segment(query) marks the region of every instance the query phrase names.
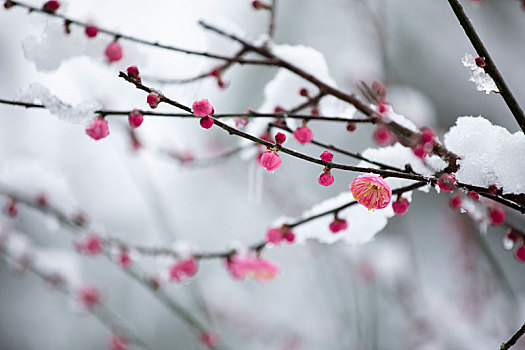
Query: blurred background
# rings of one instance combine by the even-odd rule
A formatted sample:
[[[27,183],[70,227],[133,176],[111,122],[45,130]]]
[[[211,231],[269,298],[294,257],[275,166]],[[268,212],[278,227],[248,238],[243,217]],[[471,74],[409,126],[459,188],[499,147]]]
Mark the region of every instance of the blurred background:
[[[183,285],[168,284],[165,290],[218,334],[225,349],[496,349],[515,332],[524,321],[525,267],[502,248],[503,228],[491,228],[484,234],[466,217],[449,208],[446,195],[417,193],[407,215],[393,218],[372,242],[363,245],[307,243],[268,250],[263,255],[281,265],[281,275],[267,284],[231,279],[220,260],[203,261],[195,278]],[[283,165],[275,175],[255,166],[254,160],[235,157],[211,167],[186,166],[159,151],[190,152],[198,159],[206,159],[236,147],[239,141],[216,128],[205,130],[192,120],[147,118],[136,132],[145,148],[137,152],[132,150],[126,117],[108,117],[111,135],[97,143],[85,135],[84,126],[63,122],[45,111],[0,105],[0,181],[20,191],[44,192],[68,211],[83,210],[100,231],[136,244],[169,246],[182,239],[209,250],[227,249],[235,240],[247,245],[260,240],[268,226],[279,216],[296,217],[316,203],[344,192],[355,174],[339,173],[333,186],[326,188],[317,185],[319,167],[284,156]],[[420,126],[433,126],[441,137],[461,115],[481,115],[513,132],[519,129],[500,96],[477,92],[460,60],[467,53],[475,54],[446,1],[430,0],[278,0],[275,43],[312,46],[324,55],[332,77],[342,89],[356,93],[359,81],[383,80],[393,107]],[[117,77],[118,71],[137,63],[143,77],[183,78],[207,71],[218,62],[121,41],[125,57],[119,62],[106,64],[102,50],[113,38],[100,34],[88,43],[82,29],[74,26],[69,37],[62,33],[60,20],[14,8],[0,11],[0,98],[15,99],[19,90],[37,81],[68,104],[94,99],[108,109],[147,108],[145,95]],[[250,0],[145,1],[68,0],[59,11],[71,17],[134,36],[186,48],[232,55],[240,47],[205,31],[196,23],[200,18],[235,32],[241,27],[247,38],[255,40],[267,30],[268,12],[253,10]],[[106,349],[111,332],[31,274],[15,277],[4,263],[0,267],[0,349]],[[104,258],[75,255],[71,235],[53,220],[21,206],[19,216],[9,223],[43,249],[70,251],[83,280],[99,285],[105,302],[124,317],[153,349],[201,349],[194,333],[146,290]],[[517,99],[524,102],[525,12],[518,1],[484,0],[478,4],[463,0],[465,8]],[[229,87],[220,90],[212,78],[185,85],[156,85],[167,95],[189,106],[195,99],[208,98],[218,112],[241,112],[264,104],[264,87],[276,74],[275,68],[236,66],[223,76]],[[369,125],[349,134],[341,125],[311,124],[318,138],[356,152],[374,146]],[[169,265],[168,259],[142,257],[137,261],[150,271],[161,271]],[[293,145],[303,152],[318,156],[319,148]],[[523,228],[524,218],[509,212],[512,222]],[[515,349],[525,349],[523,339]],[[39,8],[42,2],[27,0]]]

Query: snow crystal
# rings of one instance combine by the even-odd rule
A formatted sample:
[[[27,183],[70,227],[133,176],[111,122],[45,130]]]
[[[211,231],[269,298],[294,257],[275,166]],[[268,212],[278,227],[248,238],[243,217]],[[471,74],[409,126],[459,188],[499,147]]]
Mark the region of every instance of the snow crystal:
[[[61,101],[58,97],[54,95],[45,87],[38,83],[33,83],[27,88],[21,89],[16,96],[16,100],[31,103],[40,103],[44,105],[50,113],[56,116],[63,121],[85,125],[92,121],[95,115],[95,111],[101,109],[102,107],[97,101],[89,101],[83,102],[75,106],[71,106]]]
[[[520,131],[512,134],[503,127],[493,125],[490,121],[481,117],[461,117],[457,119],[456,125],[452,127],[444,137],[445,145],[448,149],[461,157],[459,171],[455,174],[458,181],[478,186],[485,187],[494,184],[499,188],[503,188],[503,193],[525,193],[525,183],[522,178],[525,171],[525,135]]]
[[[475,59],[472,55],[467,53],[462,59],[462,63],[465,67],[469,69],[471,73],[470,81],[474,82],[478,91],[484,91],[487,95],[491,92],[499,92],[498,88],[492,78],[481,68],[476,65]]]

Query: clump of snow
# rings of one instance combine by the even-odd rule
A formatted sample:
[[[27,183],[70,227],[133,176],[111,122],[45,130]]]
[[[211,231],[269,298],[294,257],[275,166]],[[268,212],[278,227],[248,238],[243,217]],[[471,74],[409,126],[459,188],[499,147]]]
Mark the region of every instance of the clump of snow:
[[[484,91],[487,95],[491,92],[499,92],[498,88],[492,78],[481,68],[476,65],[475,59],[472,55],[467,53],[462,59],[462,63],[465,67],[469,69],[471,73],[470,81],[474,82],[478,91]]]
[[[306,98],[299,95],[300,88],[306,88],[311,96],[315,96],[319,91],[316,86],[284,68],[281,68],[270,82],[265,86],[264,93],[264,102],[258,111],[265,112],[272,112],[277,105],[285,109],[290,109],[296,107],[302,103],[306,102]],[[325,58],[319,51],[307,46],[276,45],[272,47],[272,51],[277,56],[289,62],[310,73],[317,78],[326,83],[331,85],[335,85],[334,80],[330,77],[327,64]]]
[[[320,242],[330,244],[342,240],[350,244],[363,244],[372,240],[376,234],[382,230],[387,225],[388,221],[394,214],[390,203],[385,209],[368,211],[363,205],[355,204],[338,212],[338,218],[346,220],[349,228],[334,235],[329,229],[329,224],[335,219],[333,214],[323,216],[294,228],[293,231],[296,235],[296,243],[303,243],[308,239],[314,239]],[[336,196],[328,199],[314,206],[310,209],[304,212],[301,217],[306,218],[338,207],[344,204],[355,201],[349,190]],[[286,218],[279,218],[272,223],[272,227],[278,227],[286,222],[292,222],[294,221]],[[410,192],[403,195],[410,201],[411,199],[411,194]]]
[[[92,121],[96,111],[101,109],[102,107],[97,101],[86,101],[74,106],[69,105],[60,100],[57,96],[53,95],[47,88],[38,83],[32,83],[29,87],[19,90],[15,100],[32,103],[40,103],[45,106],[48,111],[63,121],[85,125]]]
[[[109,36],[100,34],[94,38],[87,38],[85,34],[84,29],[77,26],[72,26],[70,35],[66,34],[64,29],[63,22],[50,21],[41,33],[35,34],[25,38],[22,42],[23,51],[26,59],[34,63],[37,70],[42,71],[52,71],[56,70],[60,67],[61,63],[72,58],[85,56],[96,59],[102,62],[106,62],[104,51],[106,47],[113,39]],[[119,42],[123,48],[124,55],[121,62],[124,67],[129,63],[137,64],[138,59],[142,60],[134,44],[125,41]]]
[[[307,101],[305,97],[300,95],[299,92],[302,88],[306,88],[310,96],[315,96],[319,93],[319,89],[311,83],[284,68],[280,68],[277,72],[274,78],[265,86],[264,93],[264,100],[258,111],[264,113],[273,113],[276,106],[278,106],[286,110],[292,109]],[[322,81],[332,86],[336,86],[334,79],[330,76],[327,63],[322,53],[310,47],[305,46],[275,45],[270,48],[275,55],[303,69]],[[321,115],[352,117],[355,111],[354,107],[336,100],[334,97],[325,97],[319,102]],[[258,136],[264,133],[269,122],[273,121],[274,118],[259,118],[250,121],[245,130],[250,134]],[[297,121],[289,119],[287,122],[288,126],[293,129],[297,126]],[[243,145],[250,141],[243,139],[239,142]],[[244,157],[253,153],[254,151],[243,153]]]
[[[320,115],[324,116],[339,117],[352,118],[354,115],[356,110],[354,106],[346,102],[342,101],[338,99],[333,96],[327,96],[320,100],[319,107]]]
[[[525,173],[525,135],[520,131],[513,134],[503,127],[493,125],[490,121],[481,117],[461,117],[457,119],[456,125],[452,127],[444,137],[445,146],[451,151],[461,157],[460,168],[456,174],[457,181],[483,187],[495,184],[498,188],[503,188],[503,193],[525,193],[525,183],[522,178]]]
[[[436,113],[435,108],[431,100],[419,90],[409,86],[400,85],[388,86],[388,100],[396,109],[399,113],[406,116],[418,126],[431,126],[435,124],[436,120]]]
[[[419,131],[417,127],[412,121],[408,119],[404,116],[400,114],[398,114],[392,109],[394,108],[389,108],[388,114],[388,118],[392,121],[414,132],[418,132]]]

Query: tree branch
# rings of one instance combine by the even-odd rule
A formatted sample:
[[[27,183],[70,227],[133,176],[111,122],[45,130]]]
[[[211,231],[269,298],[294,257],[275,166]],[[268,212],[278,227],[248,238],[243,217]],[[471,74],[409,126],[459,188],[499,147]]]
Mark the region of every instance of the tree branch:
[[[283,59],[278,57],[265,47],[258,47],[234,35],[217,28],[202,21],[198,24],[209,30],[226,37],[241,44],[248,50],[254,52],[275,62],[275,66],[284,68],[317,86],[321,93],[331,95],[341,100],[351,104],[358,110],[369,117],[374,119],[381,120],[382,116],[371,107],[362,101],[354,94],[350,94],[333,87],[325,83],[311,74],[291,63]],[[449,164],[446,172],[456,172],[459,168],[457,161],[459,157],[438,143],[436,143],[433,149],[433,153],[439,156]],[[419,139],[421,135],[393,121],[389,121],[386,125],[402,139],[410,143],[414,140]]]
[[[484,68],[485,72],[493,79],[501,95],[523,132],[525,133],[525,115],[521,107],[504,80],[491,56],[477,33],[470,20],[464,11],[462,6],[458,0],[448,0],[450,5],[460,24],[464,30],[469,40],[479,56],[484,58],[486,66]]]

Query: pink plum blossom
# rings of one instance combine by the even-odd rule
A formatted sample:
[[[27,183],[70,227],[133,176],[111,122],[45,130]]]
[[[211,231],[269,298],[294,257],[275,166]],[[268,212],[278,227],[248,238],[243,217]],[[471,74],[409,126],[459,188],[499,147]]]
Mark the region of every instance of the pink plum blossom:
[[[143,114],[139,111],[135,109],[129,114],[128,119],[128,121],[131,128],[135,128],[139,127],[142,123],[144,118],[143,119]]]
[[[365,206],[368,210],[375,209],[383,209],[390,203],[392,195],[392,191],[390,187],[383,178],[378,175],[370,173],[361,175],[354,179],[350,185],[350,190],[356,201]]]
[[[334,155],[330,152],[328,151],[324,151],[321,155],[320,157],[324,162],[329,163],[333,160]]]
[[[129,348],[129,342],[123,337],[117,334],[114,334],[110,340],[110,341],[108,349],[111,350],[128,350]]]
[[[263,167],[269,171],[273,171],[277,169],[281,166],[282,161],[279,155],[275,152],[271,151],[267,151],[262,154],[260,158],[260,163]]]
[[[91,309],[100,302],[100,293],[97,287],[93,285],[89,284],[85,284],[80,287],[77,292],[78,299],[82,306],[87,309]]]
[[[456,179],[453,175],[446,173],[440,176],[437,182],[438,185],[441,190],[445,192],[452,192],[454,189],[456,185]]]
[[[328,172],[324,172],[320,175],[318,179],[318,183],[323,186],[329,186],[333,184],[334,180],[334,178],[329,171]]]
[[[346,230],[348,228],[348,224],[346,220],[340,219],[336,219],[330,223],[329,228],[332,233],[338,233],[338,232]]]
[[[232,256],[227,259],[227,268],[234,279],[242,280],[248,277],[252,277],[257,281],[261,283],[274,279],[280,270],[278,265],[270,261],[258,257],[253,253],[247,253],[249,254],[239,255],[237,254]]]
[[[196,260],[192,257],[182,260],[177,261],[176,263],[171,266],[169,270],[170,280],[179,283],[185,282],[186,281],[197,273],[198,267]]]
[[[105,120],[99,119],[95,119],[85,130],[86,134],[95,140],[99,140],[108,136],[109,134],[109,129],[108,124]]]
[[[392,203],[392,208],[395,214],[398,215],[404,215],[409,208],[410,204],[408,200],[407,199],[403,197],[399,197],[396,201]]]
[[[313,132],[307,127],[301,127],[296,129],[293,133],[293,134],[295,138],[299,143],[304,144],[311,142],[313,138]]]
[[[147,102],[150,107],[150,108],[154,109],[158,107],[158,105],[160,102],[160,95],[156,93],[152,92],[147,97]]]
[[[198,117],[206,117],[212,115],[214,112],[213,106],[211,104],[207,99],[202,99],[204,100],[199,100],[194,102],[192,108],[193,106],[193,114]]]
[[[113,40],[106,48],[104,52],[105,55],[108,62],[116,62],[121,60],[123,56],[123,53],[121,45],[117,42]]]

